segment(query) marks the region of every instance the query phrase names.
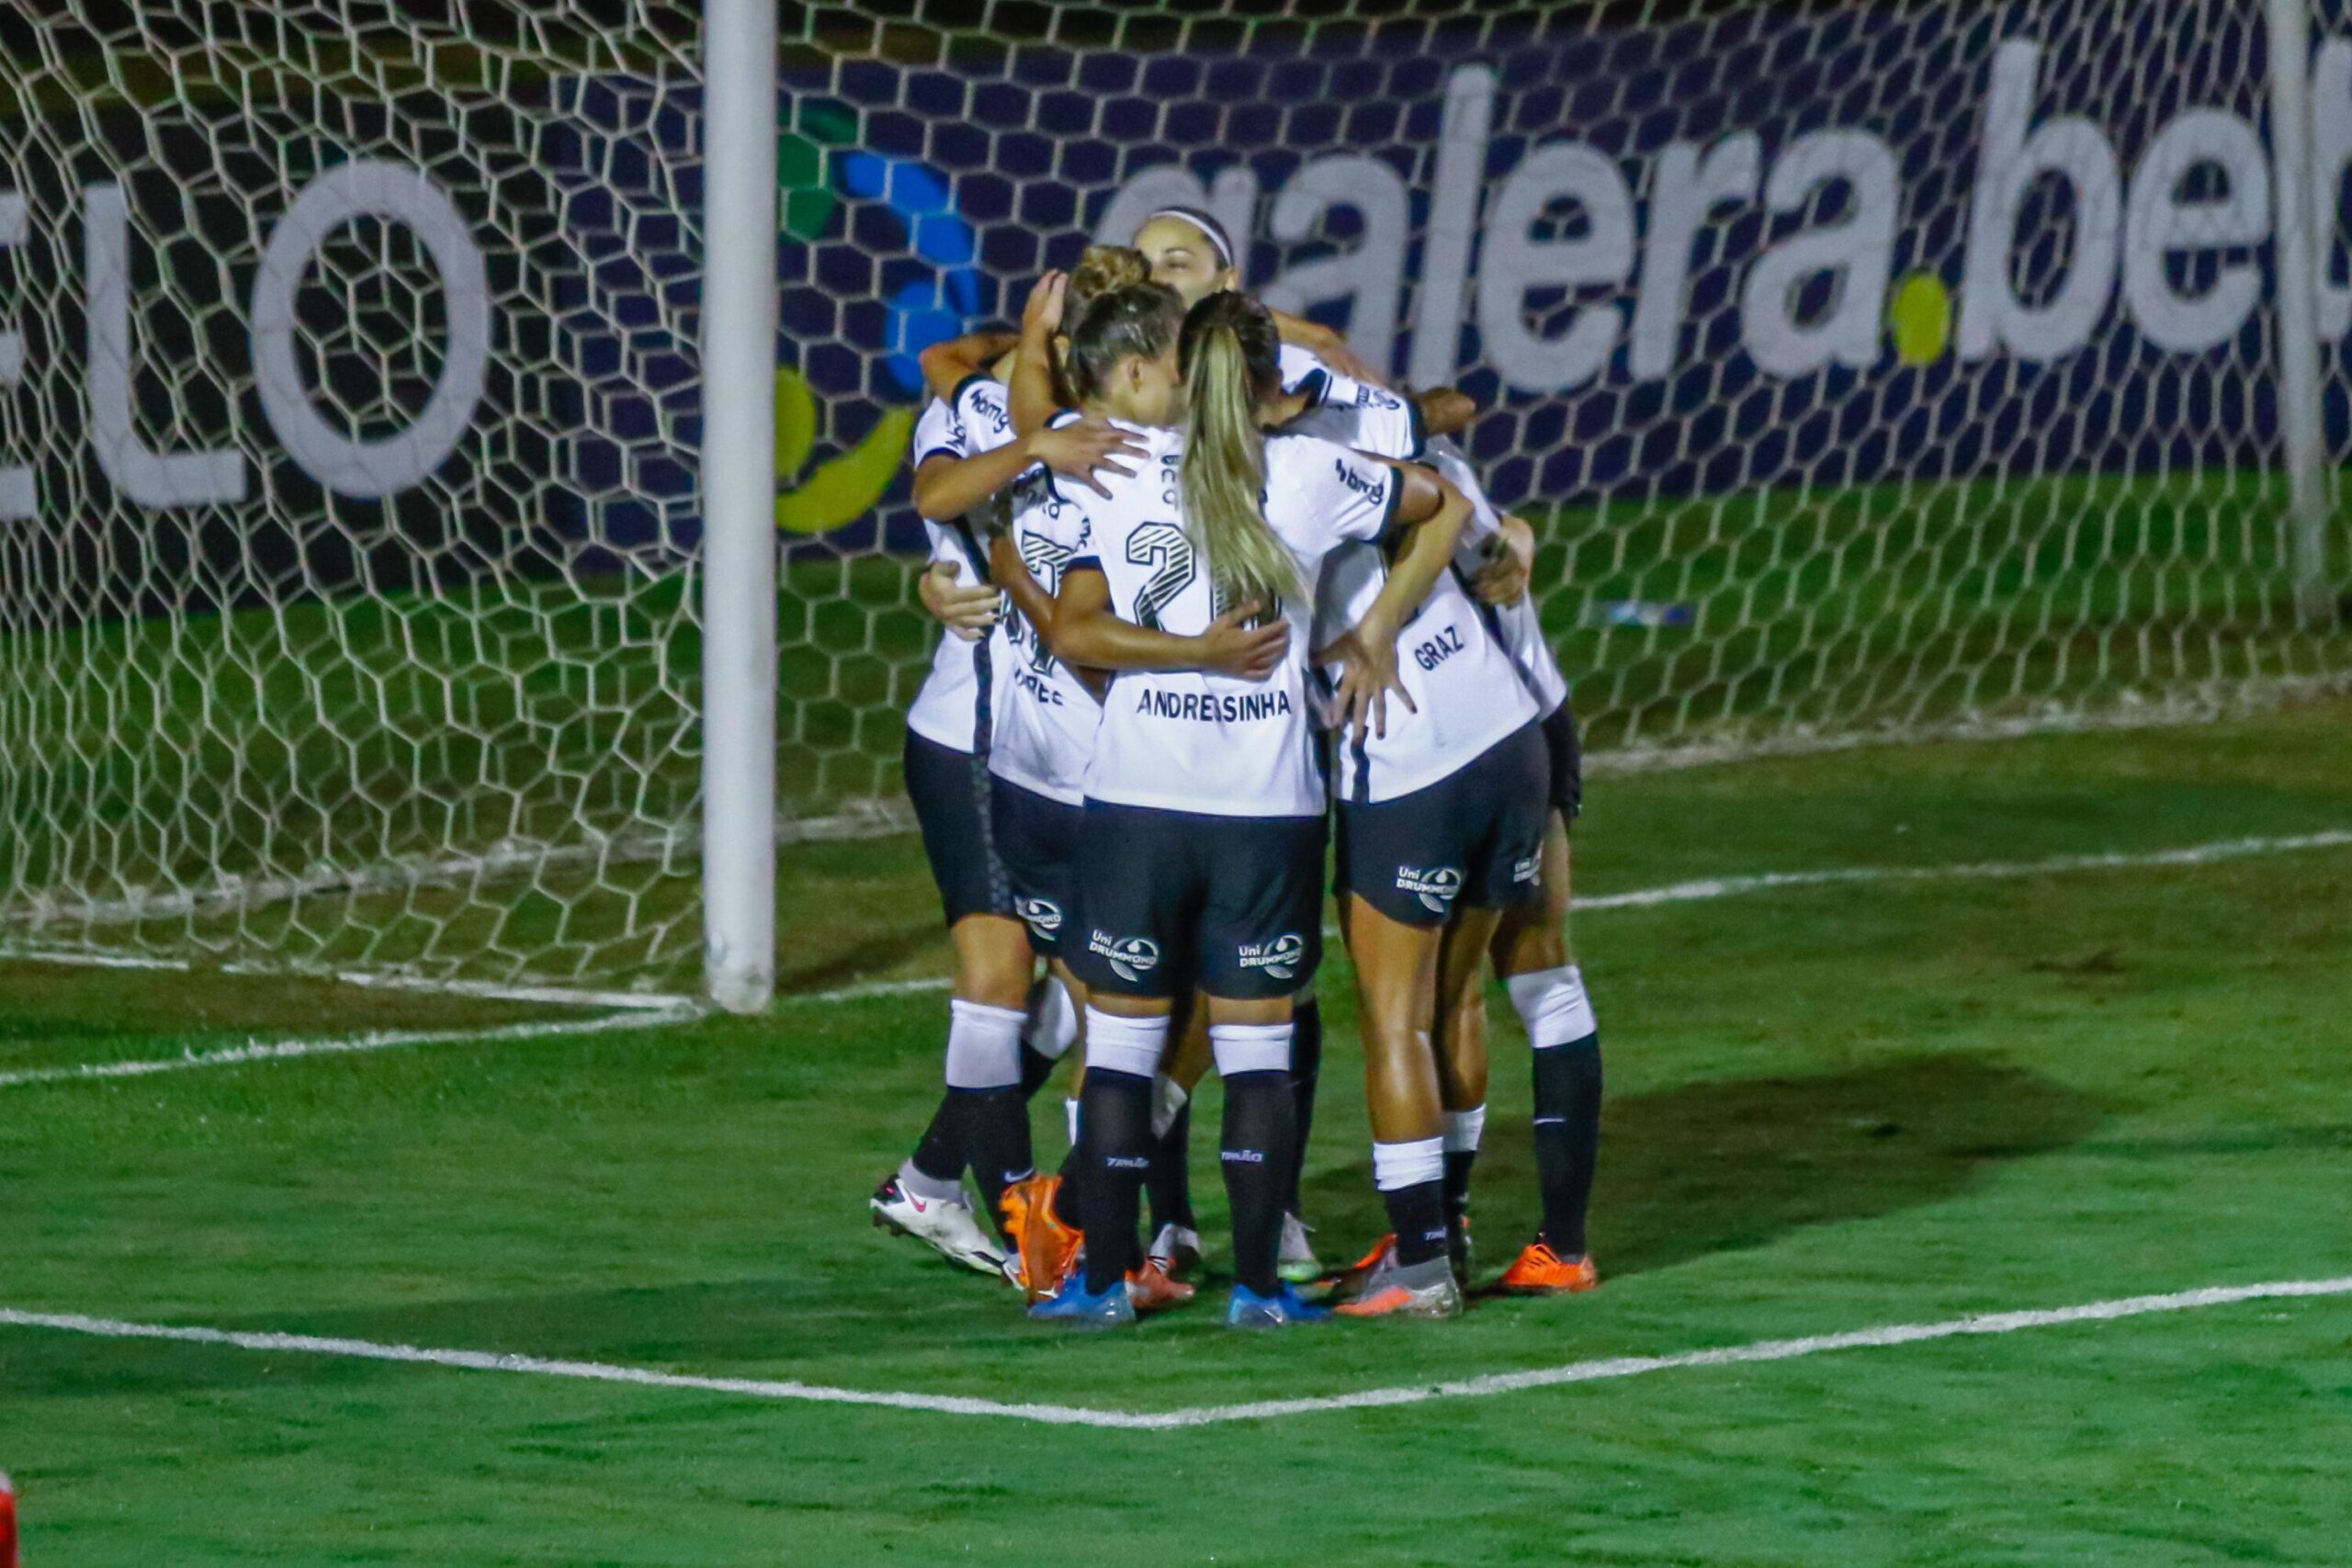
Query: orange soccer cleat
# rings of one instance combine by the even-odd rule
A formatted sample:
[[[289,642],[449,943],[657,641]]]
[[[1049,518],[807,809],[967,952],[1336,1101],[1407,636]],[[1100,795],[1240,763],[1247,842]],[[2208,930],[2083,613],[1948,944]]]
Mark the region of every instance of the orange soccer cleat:
[[[1037,1303],[1054,1295],[1073,1271],[1083,1243],[1083,1233],[1062,1223],[1054,1213],[1054,1200],[1062,1180],[1058,1175],[1037,1175],[1007,1187],[1001,1199],[1009,1237],[1017,1250],[1020,1265],[1018,1280],[1029,1302]]]
[[[1368,1252],[1352,1264],[1315,1282],[1320,1298],[1327,1301],[1346,1301],[1361,1294],[1365,1284],[1394,1254],[1396,1236],[1391,1233],[1382,1236]]]
[[[1462,1295],[1453,1280],[1450,1261],[1442,1255],[1410,1267],[1399,1263],[1393,1234],[1383,1237],[1380,1243],[1340,1277],[1330,1298],[1337,1303],[1332,1310],[1341,1316],[1359,1318],[1398,1316],[1420,1318],[1447,1318],[1460,1315],[1464,1307]]]
[[[1125,1278],[1127,1295],[1137,1314],[1146,1314],[1188,1303],[1195,1298],[1198,1290],[1194,1284],[1173,1279],[1157,1259],[1148,1261],[1142,1269],[1128,1273]]]
[[[1596,1268],[1588,1254],[1565,1260],[1546,1243],[1540,1239],[1530,1243],[1496,1283],[1495,1289],[1501,1293],[1519,1295],[1544,1295],[1578,1293],[1593,1290],[1600,1283]]]

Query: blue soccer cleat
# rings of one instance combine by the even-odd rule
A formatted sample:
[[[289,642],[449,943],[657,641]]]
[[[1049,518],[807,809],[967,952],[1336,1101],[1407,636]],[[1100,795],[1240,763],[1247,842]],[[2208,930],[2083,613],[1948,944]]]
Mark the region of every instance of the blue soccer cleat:
[[[1226,1317],[1227,1327],[1269,1329],[1328,1321],[1332,1314],[1328,1309],[1308,1304],[1296,1292],[1293,1286],[1283,1282],[1272,1294],[1261,1295],[1238,1283],[1234,1286]]]
[[[1137,1316],[1124,1279],[1116,1281],[1100,1294],[1089,1294],[1082,1271],[1072,1274],[1055,1293],[1028,1306],[1026,1314],[1035,1321],[1061,1323],[1076,1328],[1103,1329],[1134,1325]]]

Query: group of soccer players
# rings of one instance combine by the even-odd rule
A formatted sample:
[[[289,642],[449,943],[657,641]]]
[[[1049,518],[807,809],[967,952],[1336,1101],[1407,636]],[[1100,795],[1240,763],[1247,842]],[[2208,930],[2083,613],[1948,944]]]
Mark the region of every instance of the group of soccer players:
[[[1390,392],[1325,329],[1276,315],[1238,290],[1234,245],[1208,214],[1172,208],[1035,287],[1019,333],[978,333],[924,355],[934,393],[914,439],[914,500],[932,535],[922,603],[948,628],[910,715],[903,771],[957,953],[942,1100],[914,1151],[870,1201],[876,1222],[1024,1289],[1033,1317],[1106,1327],[1193,1299],[1202,1250],[1189,1200],[1190,1093],[1213,1063],[1225,1087],[1220,1156],[1232,1216],[1228,1325],[1272,1328],[1330,1316],[1455,1316],[1470,1287],[1469,1182],[1486,1117],[1485,965],[1502,978],[1532,1044],[1542,1229],[1494,1284],[1513,1294],[1576,1293],[1599,1283],[1584,1238],[1598,1140],[1601,1075],[1597,1027],[1564,934],[1581,764],[1566,686],[1527,595],[1532,535],[1492,508],[1451,435],[1476,410],[1458,391]],[[1315,1000],[1328,856],[1357,986],[1375,1180],[1391,1228],[1353,1267],[1327,1274],[1314,1255],[1298,1190],[1318,1078],[1322,1023]],[[1060,1171],[1035,1172],[1027,1103],[1082,1038],[1082,1069]]]

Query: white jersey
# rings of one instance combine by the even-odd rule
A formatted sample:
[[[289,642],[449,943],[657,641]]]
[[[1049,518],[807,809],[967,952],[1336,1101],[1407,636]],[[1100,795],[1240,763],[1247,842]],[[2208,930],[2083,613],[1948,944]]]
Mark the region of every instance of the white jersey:
[[[1548,717],[1566,700],[1569,687],[1542,626],[1538,607],[1531,592],[1510,605],[1482,605],[1490,626],[1536,704],[1541,716]],[[1440,437],[1428,442],[1427,460],[1471,501],[1474,522],[1464,530],[1456,565],[1466,573],[1474,573],[1483,562],[1487,541],[1501,535],[1500,520],[1466,458],[1451,438]]]
[[[1159,809],[1251,818],[1313,818],[1325,810],[1324,784],[1315,758],[1309,667],[1311,605],[1286,601],[1278,607],[1290,634],[1286,654],[1275,671],[1261,682],[1195,671],[1120,672],[1110,690],[1084,793],[1091,799]],[[1133,479],[1108,478],[1112,497],[1079,496],[1086,518],[1070,570],[1099,569],[1107,579],[1113,612],[1131,623],[1186,636],[1204,632],[1218,613],[1208,567],[1185,529],[1181,500],[1182,433],[1143,432],[1148,452]],[[1326,557],[1345,542],[1377,540],[1390,525],[1401,491],[1394,469],[1311,436],[1284,435],[1266,441],[1265,517],[1290,550],[1304,584],[1319,581]]]
[[[1315,352],[1296,344],[1283,342],[1278,348],[1278,374],[1284,391],[1295,391],[1314,378],[1336,378],[1337,375]]]
[[[975,643],[944,632],[933,653],[932,667],[908,712],[907,727],[925,739],[954,750],[972,752],[989,745],[997,676],[1008,661],[1005,639],[996,632]],[[1008,398],[1002,382],[975,375],[959,387],[953,402],[933,399],[918,420],[912,448],[916,468],[933,455],[961,459],[990,451],[1012,439]],[[926,522],[933,562],[947,561],[956,566],[956,585],[967,588],[989,581],[978,513],[947,524]]]
[[[1005,641],[989,766],[992,773],[1025,789],[1073,806],[1082,802],[1086,770],[1093,752],[1102,711],[1099,701],[1074,672],[1054,657],[1041,635],[1010,604],[995,634]],[[1012,533],[1023,561],[1048,595],[1057,595],[1065,570],[1077,553],[1086,519],[1082,510],[1064,500],[1051,473],[1039,467],[1025,473],[1012,495]],[[1053,421],[1057,426],[1079,416],[1066,413]]]
[[[1389,800],[1448,778],[1539,715],[1536,705],[1457,570],[1450,566],[1396,636],[1399,675],[1414,708],[1390,703],[1385,733],[1341,736],[1338,750],[1338,785],[1343,801],[1363,804]],[[1395,394],[1350,381],[1340,398],[1327,397],[1287,427],[1384,457],[1408,460],[1422,457],[1426,442],[1417,406]],[[1377,599],[1389,575],[1386,557],[1377,545],[1351,544],[1333,553],[1317,593],[1315,622],[1315,646],[1324,648],[1357,625]],[[1335,663],[1326,672],[1335,682],[1342,668]]]

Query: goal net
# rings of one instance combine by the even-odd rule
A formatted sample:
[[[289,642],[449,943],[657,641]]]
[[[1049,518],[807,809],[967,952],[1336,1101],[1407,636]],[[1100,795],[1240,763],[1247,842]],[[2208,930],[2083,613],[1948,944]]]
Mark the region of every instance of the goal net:
[[[2275,71],[2267,2],[1640,0],[1503,11],[1423,0],[1190,6],[898,0],[787,7],[778,108],[779,837],[800,840],[895,822],[899,727],[933,635],[911,602],[922,545],[904,475],[926,344],[1015,315],[1028,279],[1172,201],[1209,208],[1244,242],[1247,284],[1407,381],[1463,386],[1484,410],[1464,441],[1495,494],[1538,532],[1537,593],[1601,768],[1911,736],[2192,716],[2352,682],[2342,611],[2352,566],[2332,483],[2352,422],[2338,367],[2352,292],[2338,217],[2352,141],[2352,17],[2344,0],[2313,5],[2309,72]],[[698,952],[701,39],[690,7],[617,0],[555,4],[30,0],[0,25],[0,946],[689,989]],[[2276,114],[2280,82],[2308,85],[2308,122]]]
[[[695,951],[695,515],[696,34],[661,7],[36,3],[0,20],[0,940],[15,952],[66,949],[418,974],[676,984]]]

